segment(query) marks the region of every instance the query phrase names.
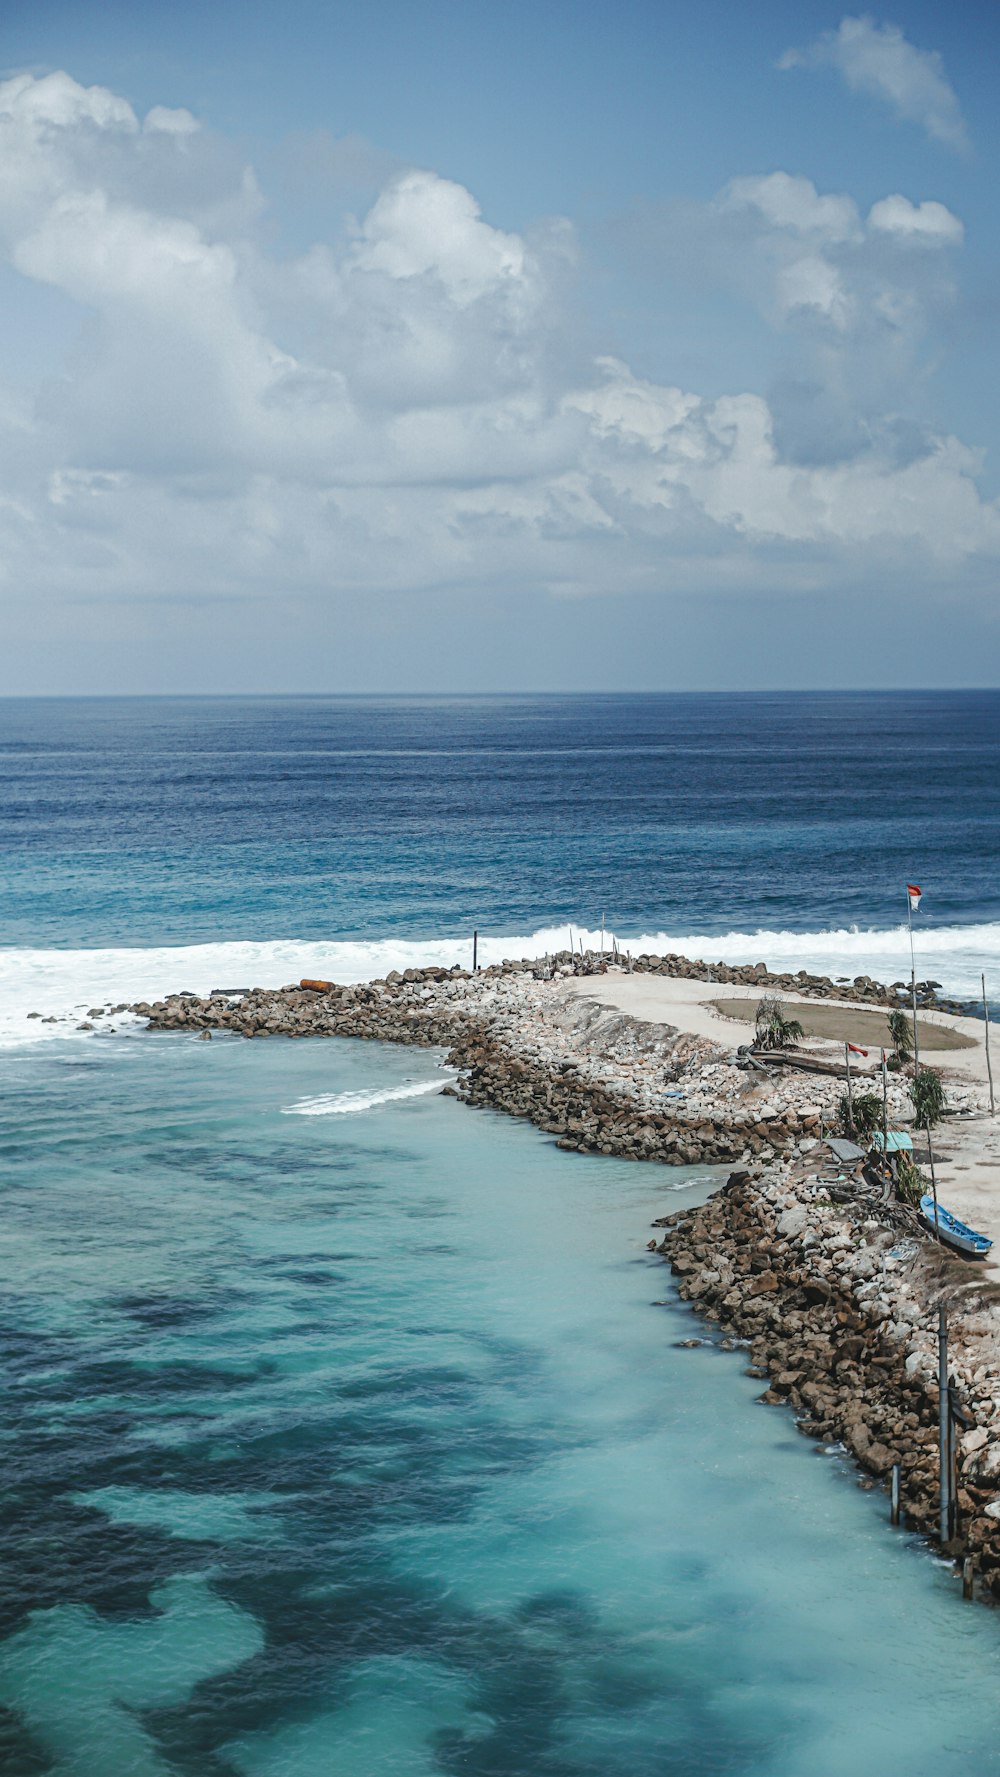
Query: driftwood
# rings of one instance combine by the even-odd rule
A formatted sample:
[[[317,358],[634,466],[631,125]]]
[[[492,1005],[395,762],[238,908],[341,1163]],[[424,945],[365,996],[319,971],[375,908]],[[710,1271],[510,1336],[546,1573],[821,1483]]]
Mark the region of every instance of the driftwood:
[[[847,1079],[847,1069],[842,1063],[827,1061],[817,1057],[794,1054],[786,1050],[780,1051],[752,1048],[746,1058],[757,1065],[765,1065],[769,1068],[776,1067],[789,1067],[796,1070],[819,1074],[829,1078]],[[877,1076],[876,1070],[863,1070],[852,1067],[850,1075],[852,1081],[874,1080]]]

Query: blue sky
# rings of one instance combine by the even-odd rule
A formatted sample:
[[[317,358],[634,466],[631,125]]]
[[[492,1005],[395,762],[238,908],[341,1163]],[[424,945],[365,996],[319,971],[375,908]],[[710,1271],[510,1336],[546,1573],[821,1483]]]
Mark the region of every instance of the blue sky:
[[[0,31],[0,453],[1,691],[439,689],[997,683],[999,549],[996,8],[902,4],[883,16],[807,4],[455,4],[57,5],[40,0]]]

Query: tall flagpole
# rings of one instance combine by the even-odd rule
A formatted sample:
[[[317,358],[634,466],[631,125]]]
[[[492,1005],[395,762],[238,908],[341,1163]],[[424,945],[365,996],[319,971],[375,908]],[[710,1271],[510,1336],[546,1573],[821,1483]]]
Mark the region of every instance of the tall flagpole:
[[[911,956],[911,987],[914,1041],[914,1077],[918,1076],[920,1069],[918,1033],[917,1022],[917,1001],[912,920],[912,904],[908,886],[907,888],[907,902],[909,937]]]
[[[911,981],[914,1041],[914,1081],[918,1078],[920,1071],[917,1014],[917,1001],[912,922],[912,903],[910,895],[909,885],[907,885],[907,902],[909,935],[911,954]],[[934,1157],[930,1123],[926,1130],[933,1202],[935,1235],[940,1243],[942,1239],[939,1218]]]

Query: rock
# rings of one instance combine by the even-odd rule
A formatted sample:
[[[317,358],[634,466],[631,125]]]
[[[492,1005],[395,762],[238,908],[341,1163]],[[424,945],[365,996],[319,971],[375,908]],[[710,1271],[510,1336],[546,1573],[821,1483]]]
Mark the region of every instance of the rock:
[[[780,1394],[786,1395],[799,1385],[803,1377],[803,1371],[799,1370],[780,1371],[772,1380],[772,1388]]]
[[[894,1455],[883,1443],[875,1441],[870,1443],[864,1457],[865,1463],[877,1474],[885,1474],[894,1464],[896,1459]]]
[[[778,1290],[778,1281],[774,1271],[764,1271],[756,1276],[751,1283],[748,1293],[750,1297],[756,1297],[763,1294],[774,1293]]]
[[[968,1455],[973,1454],[984,1448],[989,1441],[987,1432],[981,1427],[977,1427],[964,1435],[961,1441],[961,1447],[964,1454]]]
[[[804,1206],[796,1205],[784,1212],[779,1218],[777,1224],[777,1233],[784,1238],[793,1238],[800,1234],[806,1227],[809,1214]]]

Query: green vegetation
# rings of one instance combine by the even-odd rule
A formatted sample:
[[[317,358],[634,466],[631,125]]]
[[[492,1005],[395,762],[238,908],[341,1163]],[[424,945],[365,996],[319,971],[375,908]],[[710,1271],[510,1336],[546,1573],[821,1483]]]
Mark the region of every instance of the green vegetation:
[[[874,1133],[881,1127],[883,1116],[882,1098],[874,1092],[853,1095],[853,1113],[850,1099],[846,1093],[841,1096],[839,1108],[841,1125],[848,1134],[854,1136],[862,1145],[870,1140]]]
[[[945,1092],[939,1074],[928,1068],[923,1068],[915,1076],[909,1087],[909,1093],[914,1106],[916,1128],[929,1129],[938,1123],[947,1107]]]
[[[896,1185],[897,1197],[902,1201],[914,1206],[918,1205],[926,1187],[926,1182],[921,1172],[909,1154],[901,1151],[896,1157]]]
[[[789,1047],[803,1036],[803,1027],[798,1020],[785,1018],[782,1000],[775,995],[766,995],[759,1002],[756,1017],[756,1043],[759,1048],[767,1050],[776,1050]]]
[[[893,1046],[893,1054],[898,1066],[904,1066],[911,1058],[914,1051],[914,1035],[911,1021],[905,1012],[897,1008],[889,1013],[887,1019],[889,1033]]]

